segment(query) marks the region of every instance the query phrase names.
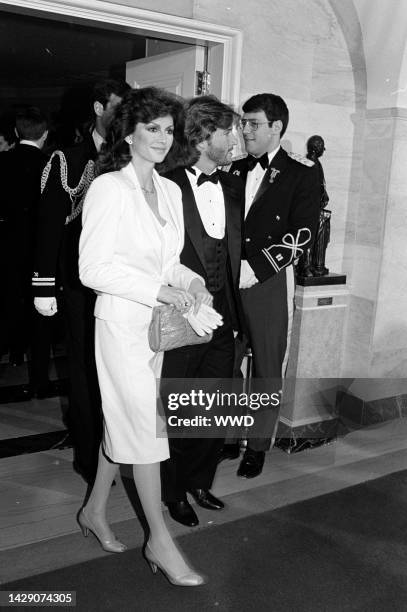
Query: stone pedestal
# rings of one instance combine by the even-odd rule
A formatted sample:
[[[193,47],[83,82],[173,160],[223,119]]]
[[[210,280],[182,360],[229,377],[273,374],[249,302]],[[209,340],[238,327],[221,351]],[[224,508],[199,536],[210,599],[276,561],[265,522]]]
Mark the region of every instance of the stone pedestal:
[[[298,279],[296,290],[296,308],[294,316],[287,376],[284,382],[284,391],[276,442],[277,446],[289,452],[295,452],[304,448],[319,445],[335,437],[338,420],[337,395],[340,382],[344,336],[344,329],[349,292],[346,286],[346,275],[330,274],[323,277]]]

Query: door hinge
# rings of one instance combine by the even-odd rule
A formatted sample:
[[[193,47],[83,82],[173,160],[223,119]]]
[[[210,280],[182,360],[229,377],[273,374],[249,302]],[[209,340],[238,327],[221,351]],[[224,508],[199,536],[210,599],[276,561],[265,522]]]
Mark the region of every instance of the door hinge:
[[[196,86],[195,95],[205,95],[210,93],[210,88],[211,76],[209,72],[205,70],[201,71],[196,71]]]

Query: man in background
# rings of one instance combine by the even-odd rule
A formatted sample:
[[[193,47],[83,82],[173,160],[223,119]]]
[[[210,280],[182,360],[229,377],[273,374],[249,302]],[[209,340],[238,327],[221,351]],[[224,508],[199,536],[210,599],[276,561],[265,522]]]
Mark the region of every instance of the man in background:
[[[35,229],[40,196],[41,175],[48,158],[42,152],[48,133],[48,120],[38,107],[27,106],[20,109],[16,116],[15,130],[20,142],[1,156],[0,169],[5,224],[2,263],[5,268],[7,295],[5,302],[6,312],[2,323],[5,327],[3,338],[7,338],[6,342],[10,352],[10,363],[16,366],[23,362],[26,351],[30,346],[30,365],[29,369],[30,393],[35,396],[43,396],[50,392],[48,374],[52,328],[49,322],[44,322],[32,306],[30,281],[33,262]]]
[[[81,229],[81,214],[84,197],[94,176],[94,162],[104,140],[106,129],[114,106],[120,102],[129,85],[109,79],[95,85],[93,92],[93,102],[94,123],[81,144],[59,151],[55,151],[45,169],[42,179],[42,194],[39,210],[36,255],[32,284],[35,297],[34,302],[37,311],[44,316],[54,316],[61,304],[66,326],[66,333],[70,386],[68,418],[68,426],[74,449],[74,468],[88,483],[92,483],[96,473],[98,453],[102,430],[100,400],[94,356],[94,318],[93,314],[95,294],[80,283],[78,269],[78,246]],[[57,303],[56,292],[60,285],[62,289],[60,304]]]

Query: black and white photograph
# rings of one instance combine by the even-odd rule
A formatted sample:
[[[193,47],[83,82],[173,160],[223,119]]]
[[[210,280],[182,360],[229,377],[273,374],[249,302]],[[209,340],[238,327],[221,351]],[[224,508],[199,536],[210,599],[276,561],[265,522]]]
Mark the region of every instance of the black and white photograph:
[[[407,1],[397,0],[0,0],[0,263],[2,287],[0,302],[0,608],[69,608],[84,612],[236,612],[406,612],[407,596]]]

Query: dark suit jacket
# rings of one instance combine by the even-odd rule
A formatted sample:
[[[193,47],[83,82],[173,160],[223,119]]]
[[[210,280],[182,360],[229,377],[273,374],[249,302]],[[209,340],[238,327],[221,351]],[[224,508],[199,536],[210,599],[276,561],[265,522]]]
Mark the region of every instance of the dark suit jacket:
[[[303,163],[289,156],[281,147],[267,169],[243,226],[243,258],[247,260],[261,283],[289,265],[310,245],[316,228],[319,214],[319,183],[317,174],[314,166],[304,165],[310,161],[302,157]],[[248,171],[246,158],[233,163],[229,172],[242,178],[245,184]]]
[[[14,149],[0,155],[0,172],[2,191],[2,211],[4,216],[7,258],[12,262],[13,272],[16,281],[25,285],[29,288],[29,280],[32,267],[35,224],[38,211],[38,206],[41,193],[40,186],[41,175],[47,159],[40,149],[34,146],[26,144],[18,144]]]
[[[223,171],[219,171],[220,181],[224,195],[226,222],[226,232],[228,253],[229,281],[226,288],[229,307],[232,317],[233,328],[241,332],[243,324],[242,310],[238,288],[239,284],[241,253],[241,223],[244,204],[244,192],[241,180]],[[180,188],[182,192],[183,209],[185,228],[185,242],[179,261],[201,276],[207,281],[202,236],[202,224],[192,188],[185,169],[178,168],[165,174],[166,178],[174,181]]]
[[[81,229],[81,213],[67,225],[66,220],[72,210],[72,203],[69,193],[63,189],[61,178],[61,165],[60,158],[55,155],[52,159],[48,179],[40,200],[38,223],[36,238],[36,253],[33,280],[33,290],[35,296],[55,296],[56,277],[65,286],[81,289],[78,268],[78,246]],[[75,188],[78,184],[89,160],[96,160],[97,152],[90,134],[82,143],[63,150],[67,164],[67,183],[70,188]],[[49,279],[48,285],[39,285],[36,279]]]

